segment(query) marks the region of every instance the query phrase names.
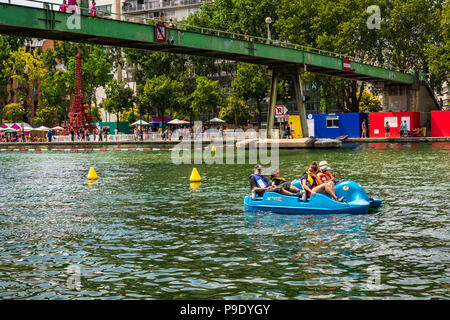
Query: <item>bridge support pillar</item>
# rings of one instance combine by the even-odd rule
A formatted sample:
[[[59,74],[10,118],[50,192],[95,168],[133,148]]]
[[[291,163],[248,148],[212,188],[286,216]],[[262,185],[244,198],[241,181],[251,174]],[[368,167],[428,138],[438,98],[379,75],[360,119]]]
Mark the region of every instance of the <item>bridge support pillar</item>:
[[[306,116],[305,106],[303,100],[302,76],[302,72],[298,70],[297,69],[293,76],[297,102],[298,109],[300,121],[301,130],[303,138],[307,138],[309,136],[308,131]]]
[[[267,138],[273,138],[272,134],[273,132],[274,121],[275,115],[275,108],[277,100],[277,91],[278,81],[279,71],[277,68],[273,68],[272,71],[272,77],[271,86],[270,99],[267,122]]]
[[[407,112],[406,111],[421,112],[420,123],[421,126],[425,126],[430,118],[430,111],[440,109],[439,103],[435,97],[433,92],[425,82],[415,79],[414,83],[410,85],[394,84],[385,85],[383,88],[382,103],[382,111],[385,112]]]

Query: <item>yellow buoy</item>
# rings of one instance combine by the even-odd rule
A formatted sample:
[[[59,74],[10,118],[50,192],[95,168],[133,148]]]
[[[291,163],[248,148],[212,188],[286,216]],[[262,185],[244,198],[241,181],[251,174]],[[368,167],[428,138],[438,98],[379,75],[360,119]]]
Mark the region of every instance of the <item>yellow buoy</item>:
[[[195,168],[193,168],[190,178],[190,182],[199,182],[201,181],[201,177],[197,169]]]
[[[216,150],[215,146],[213,146],[211,150],[213,152],[217,151]]]
[[[88,174],[88,180],[97,180],[98,178],[98,177],[94,168],[92,167],[91,167]]]

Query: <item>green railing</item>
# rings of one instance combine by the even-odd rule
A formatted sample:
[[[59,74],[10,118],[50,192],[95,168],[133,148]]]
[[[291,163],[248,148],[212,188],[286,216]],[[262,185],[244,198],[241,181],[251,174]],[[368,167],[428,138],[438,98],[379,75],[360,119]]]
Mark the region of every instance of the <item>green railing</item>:
[[[307,46],[291,43],[287,41],[274,40],[266,38],[255,36],[219,30],[180,23],[175,23],[176,26],[171,27],[168,22],[146,17],[135,15],[96,10],[98,17],[94,18],[119,20],[132,23],[150,25],[154,25],[157,23],[163,23],[169,28],[221,37],[270,45],[294,49],[316,54],[354,61],[354,57],[319,49],[313,48]],[[378,67],[392,71],[396,71],[408,74],[412,74],[412,70],[403,70],[397,67],[387,64],[380,64],[376,62],[372,62],[367,63],[359,61],[358,64]],[[47,9],[55,11],[59,11],[61,4],[50,3],[45,1],[33,0],[23,0],[29,2],[42,4],[42,9]],[[78,6],[79,12],[87,12],[89,16],[90,8]],[[8,0],[8,4],[19,6],[25,6],[11,3],[11,0]],[[69,12],[66,14],[74,14]]]

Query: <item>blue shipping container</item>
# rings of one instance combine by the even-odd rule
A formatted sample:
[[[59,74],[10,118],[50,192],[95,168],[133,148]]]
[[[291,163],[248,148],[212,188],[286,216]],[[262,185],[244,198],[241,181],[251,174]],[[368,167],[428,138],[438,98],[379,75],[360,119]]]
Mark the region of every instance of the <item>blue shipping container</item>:
[[[368,113],[331,113],[329,114],[307,114],[307,123],[309,132],[309,136],[313,136],[317,138],[338,138],[336,137],[347,135],[351,138],[357,138],[361,137],[361,126],[364,119],[366,119],[367,133],[367,137],[369,132],[368,125]]]

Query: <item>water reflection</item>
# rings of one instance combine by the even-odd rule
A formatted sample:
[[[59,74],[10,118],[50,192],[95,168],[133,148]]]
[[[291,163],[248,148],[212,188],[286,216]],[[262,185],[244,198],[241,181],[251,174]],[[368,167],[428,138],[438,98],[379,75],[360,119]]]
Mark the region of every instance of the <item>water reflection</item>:
[[[203,179],[201,186],[192,188],[188,179],[193,168],[189,165],[172,166],[168,153],[64,153],[20,154],[20,161],[11,153],[0,153],[0,198],[3,202],[0,217],[0,298],[45,299],[99,298],[104,299],[238,299],[399,298],[448,298],[449,230],[448,192],[450,185],[448,177],[448,154],[430,144],[419,144],[420,148],[399,144],[378,150],[362,143],[360,149],[334,150],[293,150],[280,152],[280,168],[287,179],[298,178],[311,160],[327,160],[340,177],[358,181],[369,193],[384,200],[382,208],[367,215],[347,215],[301,216],[243,212],[243,197],[249,193],[248,180],[253,165],[197,165]],[[80,291],[67,287],[68,269],[71,265],[80,266]],[[89,186],[85,179],[86,169],[94,165],[102,177],[95,185]],[[380,270],[380,285],[375,289],[367,285],[374,276],[373,270]]]

